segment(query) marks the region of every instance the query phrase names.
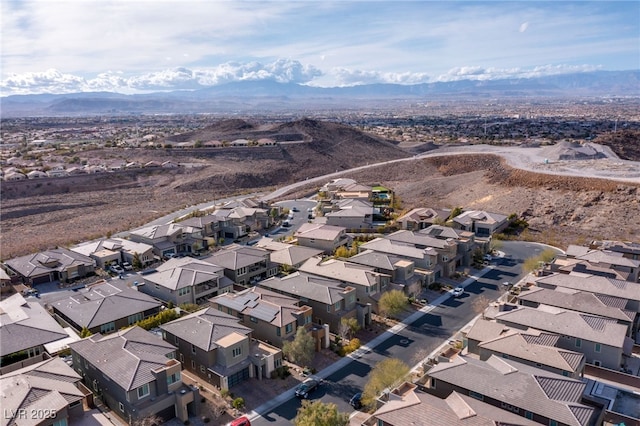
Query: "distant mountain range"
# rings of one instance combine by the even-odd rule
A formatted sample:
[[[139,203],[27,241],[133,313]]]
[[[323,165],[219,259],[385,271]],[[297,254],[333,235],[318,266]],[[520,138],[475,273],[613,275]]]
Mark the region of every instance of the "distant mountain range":
[[[602,71],[559,75],[520,79],[484,80],[466,80],[409,85],[387,84],[374,84],[345,87],[324,88],[269,81],[251,81],[235,82],[192,91],[178,91],[131,95],[107,92],[90,92],[65,94],[15,95],[0,98],[0,113],[2,117],[23,116],[45,116],[154,113],[262,113],[298,110],[369,107],[411,102],[427,102],[432,100],[457,99],[475,100],[494,98],[575,98],[611,96],[640,97],[640,71]]]

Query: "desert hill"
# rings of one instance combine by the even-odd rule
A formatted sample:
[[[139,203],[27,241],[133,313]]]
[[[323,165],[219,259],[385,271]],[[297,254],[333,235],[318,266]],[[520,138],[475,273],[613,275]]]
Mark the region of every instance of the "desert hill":
[[[301,139],[274,146],[182,149],[104,149],[81,153],[96,159],[145,162],[171,160],[190,166],[172,169],[144,168],[119,172],[3,183],[1,195],[2,209],[0,242],[1,256],[5,259],[51,247],[68,245],[133,228],[186,206],[240,193],[263,192],[311,177],[372,163],[411,156],[393,143],[341,124],[305,119],[280,124],[258,125],[240,120],[214,122],[208,129],[183,135],[187,139],[209,136],[229,140],[237,135],[251,140],[260,135],[300,135]],[[561,246],[589,238],[640,239],[640,191],[637,184],[620,184],[605,180],[545,175],[510,168],[498,157],[487,155],[459,155],[448,157],[434,158],[372,168],[349,176],[365,184],[381,184],[395,189],[406,207],[431,206],[475,208],[525,216],[533,228],[529,238],[557,243]],[[317,190],[319,185],[312,185],[292,197],[301,196]]]

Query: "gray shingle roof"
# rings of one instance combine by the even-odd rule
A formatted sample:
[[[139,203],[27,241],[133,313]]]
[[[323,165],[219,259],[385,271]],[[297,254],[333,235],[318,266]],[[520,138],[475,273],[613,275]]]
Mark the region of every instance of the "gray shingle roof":
[[[543,277],[534,281],[541,287],[563,287],[588,292],[631,300],[640,301],[640,286],[635,283],[598,276],[578,273],[571,273],[569,274],[556,274]]]
[[[3,356],[34,347],[69,337],[63,329],[47,312],[42,306],[35,302],[28,302],[19,294],[15,294],[0,302],[0,355]]]
[[[145,281],[165,287],[171,290],[175,290],[186,287],[190,287],[210,281],[218,281],[223,275],[223,267],[201,260],[195,259],[188,257],[182,258],[172,258],[155,269],[158,271],[144,276]]]
[[[379,281],[379,277],[384,276],[389,277],[389,275],[375,272],[373,268],[342,261],[331,259],[324,261],[318,257],[312,257],[299,267],[299,271],[321,276],[364,286],[370,286],[375,284]]]
[[[281,327],[297,320],[292,314],[301,310],[296,306],[297,300],[292,298],[281,296],[279,298],[266,296],[254,287],[237,293],[224,293],[208,300],[212,303],[230,308],[244,315],[249,315],[276,326]],[[261,290],[266,293],[268,290]]]
[[[416,232],[405,230],[400,230],[386,236],[386,238],[392,241],[396,241],[411,244],[417,247],[422,247],[445,248],[447,244],[445,240],[434,238],[430,236],[423,233]]]
[[[97,369],[124,389],[128,391],[155,380],[151,371],[165,366],[168,360],[168,355],[174,353],[176,348],[155,335],[139,327],[135,326],[106,336],[97,334],[69,345],[71,349],[89,362]]]
[[[573,426],[588,426],[596,410],[580,403],[581,397],[586,384],[579,381],[548,372],[513,361],[492,356],[485,362],[467,357],[459,357],[455,362],[438,364],[429,371],[428,376],[452,384],[540,415]]]
[[[238,318],[215,309],[211,308],[207,308],[159,326],[160,328],[189,343],[208,352],[218,347],[217,341],[232,333],[236,333],[247,336],[252,332],[252,329],[240,324]]]
[[[269,259],[269,251],[258,248],[243,246],[233,246],[229,248],[221,250],[203,259],[203,261],[222,267],[229,270],[234,270],[259,263]]]
[[[132,289],[123,284],[116,284],[105,282],[75,292],[70,290],[66,292],[69,297],[57,301],[52,304],[54,308],[81,327],[91,328],[155,308],[159,308],[162,304],[150,296]]]

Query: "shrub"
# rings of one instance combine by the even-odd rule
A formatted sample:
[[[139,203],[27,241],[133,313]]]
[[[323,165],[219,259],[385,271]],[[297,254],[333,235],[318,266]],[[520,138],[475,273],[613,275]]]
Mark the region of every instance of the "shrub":
[[[221,396],[224,398],[228,397],[230,395],[230,391],[227,389],[222,389],[220,392]]]
[[[356,351],[361,345],[361,341],[357,338],[355,338],[350,340],[349,344],[341,347],[340,348],[338,352],[340,356],[345,356],[352,352]]]
[[[242,397],[238,397],[233,400],[232,405],[235,409],[240,409],[244,407],[245,403],[243,398]]]

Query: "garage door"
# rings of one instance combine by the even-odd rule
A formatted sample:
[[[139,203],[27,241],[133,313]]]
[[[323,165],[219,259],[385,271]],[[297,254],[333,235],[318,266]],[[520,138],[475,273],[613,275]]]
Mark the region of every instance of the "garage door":
[[[249,378],[249,367],[246,368],[228,377],[228,387],[230,388],[239,383]]]
[[[175,405],[170,406],[158,412],[157,415],[160,418],[165,422],[172,419],[176,416],[175,413]]]
[[[48,283],[51,281],[49,275],[43,275],[45,276],[34,277],[32,280],[32,284],[34,285],[39,284],[43,284]]]

